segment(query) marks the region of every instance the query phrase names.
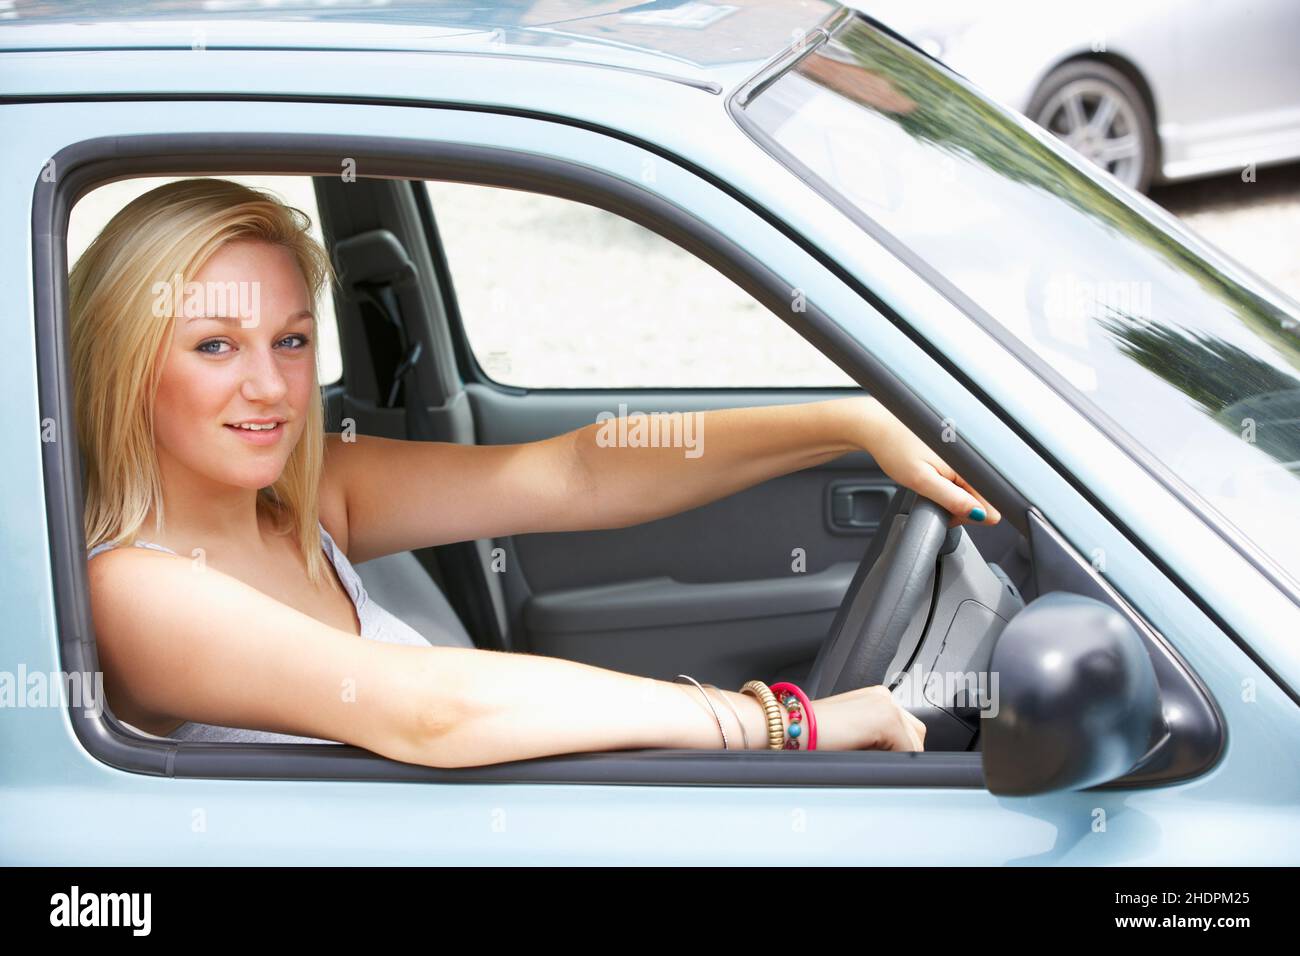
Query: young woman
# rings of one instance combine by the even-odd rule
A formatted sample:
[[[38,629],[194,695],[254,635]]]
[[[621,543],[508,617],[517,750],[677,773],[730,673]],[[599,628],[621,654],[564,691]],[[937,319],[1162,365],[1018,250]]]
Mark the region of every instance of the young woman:
[[[221,179],[190,179],[161,186],[122,208],[82,256],[71,273],[72,353],[78,435],[85,463],[85,521],[92,606],[107,694],[116,717],[142,733],[179,739],[310,740],[351,743],[397,760],[441,767],[471,766],[570,752],[665,747],[792,748],[815,716],[818,749],[923,749],[924,726],[877,686],[805,703],[753,681],[745,692],[644,678],[556,658],[432,645],[368,598],[351,563],[441,543],[535,532],[624,527],[690,509],[781,475],[866,448],[894,480],[944,505],[960,521],[998,522],[999,514],[935,454],[872,399],[705,412],[708,454],[689,459],[671,447],[611,447],[596,440],[597,423],[550,439],[514,445],[474,446],[325,435],[316,372],[314,303],[332,277],[326,252],[307,235],[305,216],[266,194]],[[226,308],[212,308],[212,289],[225,292]]]

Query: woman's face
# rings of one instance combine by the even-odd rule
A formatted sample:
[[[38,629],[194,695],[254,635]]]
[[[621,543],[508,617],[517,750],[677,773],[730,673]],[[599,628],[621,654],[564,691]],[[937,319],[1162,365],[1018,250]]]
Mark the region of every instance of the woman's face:
[[[183,277],[186,286],[173,285],[171,300],[176,330],[164,359],[154,411],[156,450],[165,473],[174,473],[175,466],[217,483],[254,490],[266,487],[277,481],[305,426],[310,402],[319,400],[316,386],[314,326],[308,289],[293,253],[282,245],[237,239],[222,246],[196,275]]]

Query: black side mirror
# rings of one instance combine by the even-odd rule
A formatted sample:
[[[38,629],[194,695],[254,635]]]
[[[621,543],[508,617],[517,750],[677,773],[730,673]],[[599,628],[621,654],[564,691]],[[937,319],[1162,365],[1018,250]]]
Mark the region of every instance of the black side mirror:
[[[1140,763],[1168,734],[1154,668],[1144,643],[1132,625],[1117,610],[1097,600],[1068,592],[1049,592],[1030,603],[1006,624],[993,649],[989,668],[999,687],[996,715],[981,720],[983,765],[987,786],[993,794],[1011,796],[1083,789],[1121,777]]]

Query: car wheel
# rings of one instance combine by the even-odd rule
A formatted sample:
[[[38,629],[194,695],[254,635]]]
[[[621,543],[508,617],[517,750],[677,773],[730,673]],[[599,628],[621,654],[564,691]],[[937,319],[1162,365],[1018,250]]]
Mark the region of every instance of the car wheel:
[[[1026,115],[1131,188],[1144,193],[1154,177],[1157,160],[1157,141],[1151,113],[1143,97],[1131,80],[1115,68],[1099,61],[1075,61],[1056,69],[1043,81],[1026,110]]]

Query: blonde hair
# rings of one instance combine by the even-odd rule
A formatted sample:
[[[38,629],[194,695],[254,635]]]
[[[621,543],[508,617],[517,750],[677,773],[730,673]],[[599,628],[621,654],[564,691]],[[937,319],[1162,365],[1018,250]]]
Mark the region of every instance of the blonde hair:
[[[84,527],[88,549],[105,542],[133,543],[152,509],[160,530],[163,522],[161,480],[155,451],[153,410],[163,358],[174,334],[175,319],[154,315],[155,284],[195,275],[221,246],[232,240],[267,241],[290,249],[302,271],[313,305],[334,275],[326,250],[309,234],[310,220],[303,212],[262,191],[222,179],[200,178],[171,182],[143,194],[122,208],[89,246],[70,272],[71,357],[78,441],[85,464]],[[311,581],[328,580],[318,523],[319,478],[324,457],[324,415],[317,388],[311,401],[304,431],[276,482],[258,492],[258,499],[284,531],[296,530]]]

